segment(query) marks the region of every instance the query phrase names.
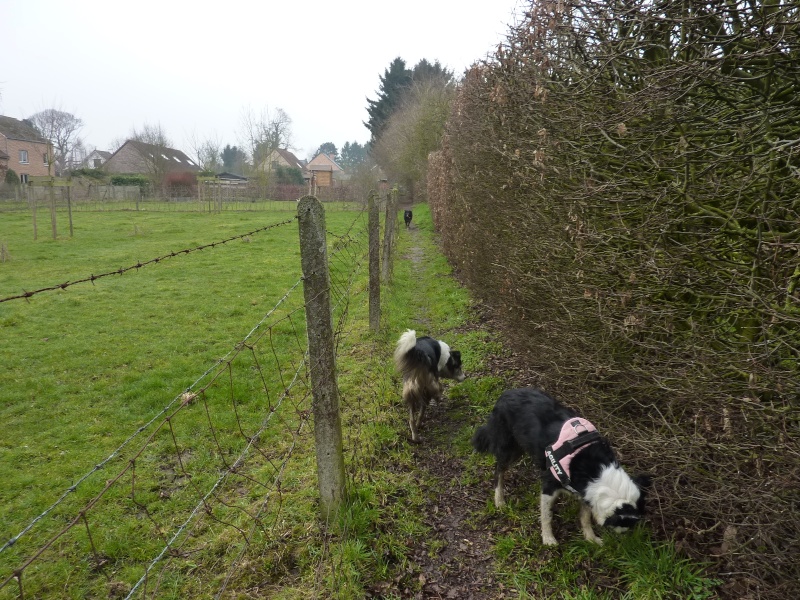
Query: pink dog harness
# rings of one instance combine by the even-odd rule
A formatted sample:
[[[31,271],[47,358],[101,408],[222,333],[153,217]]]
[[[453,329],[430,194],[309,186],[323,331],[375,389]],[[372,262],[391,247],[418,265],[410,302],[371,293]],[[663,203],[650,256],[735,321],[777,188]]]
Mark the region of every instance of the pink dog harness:
[[[582,418],[575,417],[565,422],[558,438],[552,445],[546,447],[545,454],[551,473],[565,488],[574,493],[578,492],[571,486],[570,473],[570,464],[574,457],[584,448],[600,439],[600,435],[593,424]]]

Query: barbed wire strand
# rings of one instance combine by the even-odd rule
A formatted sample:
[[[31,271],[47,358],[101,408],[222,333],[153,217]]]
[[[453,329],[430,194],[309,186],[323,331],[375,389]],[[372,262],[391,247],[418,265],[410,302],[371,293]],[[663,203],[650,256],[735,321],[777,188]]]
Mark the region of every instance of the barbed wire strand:
[[[185,390],[179,394],[148,422],[140,427],[121,444],[107,457],[88,472],[79,478],[77,482],[71,486],[49,507],[36,517],[21,531],[6,542],[0,549],[0,553],[11,547],[42,519],[55,509],[87,479],[100,470],[104,468],[106,464],[115,458],[123,449],[173,407],[175,403],[181,400],[185,393],[193,391],[199,383],[220,365],[226,362],[231,355],[242,345],[246,343],[263,325],[266,320],[283,304],[302,281],[302,277],[292,285],[271,310],[266,313],[262,318],[239,343],[221,358],[214,363]]]
[[[221,245],[281,226],[292,223],[297,217],[293,218],[219,241],[195,247],[173,252],[133,265],[97,275],[92,275],[74,281],[70,281],[32,291],[27,291],[21,294],[0,298],[0,303],[21,299],[28,299],[33,296],[45,292],[59,290],[63,290],[74,285],[90,282],[113,275],[121,275],[132,270],[137,270],[151,264],[156,264],[167,259],[182,255],[187,255],[194,252]]]
[[[153,568],[163,557],[193,519],[201,507],[205,505],[206,501],[213,493],[231,473],[233,469],[228,469],[219,477],[212,487],[195,506],[188,519],[183,522],[167,544],[151,562],[141,577],[126,596],[126,600],[129,600],[140,586],[145,582],[150,572]],[[242,464],[249,453],[250,449],[269,423],[275,412],[271,411],[264,420],[260,429],[250,440],[243,451],[234,463],[236,465]],[[288,393],[297,381],[300,371],[307,361],[304,359],[296,372],[294,378],[280,398],[279,407],[288,395]]]
[[[180,456],[180,450],[172,426],[172,418],[190,403],[187,399],[187,393],[192,391],[191,399],[195,398],[199,393],[203,394],[208,387],[213,384],[226,368],[230,374],[230,367],[232,362],[245,347],[249,348],[253,353],[253,346],[268,333],[271,335],[272,330],[276,324],[288,319],[292,323],[291,314],[273,323],[267,330],[262,332],[253,345],[247,344],[250,340],[259,330],[263,328],[263,324],[288,297],[303,279],[302,276],[285,294],[271,310],[256,324],[242,341],[238,343],[222,358],[217,361],[190,386],[186,391],[175,398],[146,424],[142,426],[119,446],[115,451],[88,473],[83,476],[72,486],[49,508],[38,516],[22,531],[0,549],[0,552],[11,546],[30,530],[38,522],[68,497],[70,493],[74,492],[80,484],[111,461],[133,440],[161,417],[181,399],[181,405],[161,423],[151,435],[137,454],[117,476],[108,482],[103,490],[85,506],[71,522],[24,563],[22,567],[15,570],[9,578],[0,585],[0,589],[13,579],[17,578],[20,585],[20,594],[22,594],[22,571],[41,555],[45,551],[60,537],[79,522],[83,520],[87,528],[87,532],[91,542],[91,533],[85,513],[92,508],[110,487],[117,483],[124,474],[135,467],[135,461],[148,446],[156,434],[166,423],[169,427],[178,456],[178,463],[186,476],[192,478],[184,468]],[[240,434],[248,439],[248,443],[240,457],[232,463],[193,509],[189,517],[168,542],[156,558],[151,562],[142,578],[132,590],[131,595],[146,580],[150,572],[169,550],[194,518],[201,506],[206,505],[208,500],[222,484],[231,473],[238,473],[238,469],[243,463],[246,456],[250,453],[252,448],[259,449],[256,443],[262,433],[299,378],[307,359],[303,358],[295,370],[292,381],[288,386],[284,384],[284,391],[276,406],[272,406],[270,401],[270,411],[261,426],[256,435],[248,438],[240,428]],[[333,282],[330,291],[334,291],[340,297],[332,310],[337,310],[340,305],[345,305],[338,321],[336,335],[338,351],[338,341],[341,337],[344,324],[346,322],[349,303],[348,296],[357,273],[362,268],[363,256],[361,261],[355,261],[355,253],[348,248],[359,240],[354,240],[349,234],[363,214],[363,210],[351,223],[346,236],[336,236],[340,241],[345,240],[338,249],[331,253],[335,259],[340,250],[352,261],[356,262],[348,276],[343,278],[344,285],[338,282]],[[218,519],[212,514],[209,507],[208,513],[214,518],[224,525],[234,527],[242,534],[245,544],[230,569],[224,585],[226,588],[228,582],[248,543],[248,538],[245,532],[234,525]],[[269,499],[266,499],[254,517],[245,511],[254,521],[251,531],[251,536],[260,523],[259,517]],[[217,368],[216,373],[208,383],[198,392],[196,386]],[[275,465],[277,482],[286,466],[288,455],[278,469]],[[219,242],[201,247],[199,249],[224,243],[244,236],[237,236],[223,242]],[[273,345],[273,352],[280,371],[280,363]],[[273,225],[263,230],[291,222],[291,220],[282,223]],[[248,477],[248,480],[260,485],[266,485]],[[348,262],[345,258],[339,258],[342,265]],[[300,425],[301,429],[308,415],[306,410],[306,415]],[[265,390],[269,396],[268,386],[264,380]],[[209,417],[209,422],[213,436],[213,425]],[[225,502],[218,498],[221,504],[229,507]],[[292,324],[295,334],[297,340],[297,331]],[[92,542],[93,553],[97,553]],[[162,259],[155,259],[148,262],[155,262]],[[224,363],[225,368],[217,369]],[[304,309],[304,306],[291,312]],[[172,253],[170,257],[181,253]],[[262,372],[259,365],[257,371]],[[292,448],[297,443],[295,439]],[[135,483],[132,492],[135,493]],[[220,593],[225,590],[224,586]],[[132,497],[135,504],[136,499]],[[206,412],[208,408],[206,403]]]

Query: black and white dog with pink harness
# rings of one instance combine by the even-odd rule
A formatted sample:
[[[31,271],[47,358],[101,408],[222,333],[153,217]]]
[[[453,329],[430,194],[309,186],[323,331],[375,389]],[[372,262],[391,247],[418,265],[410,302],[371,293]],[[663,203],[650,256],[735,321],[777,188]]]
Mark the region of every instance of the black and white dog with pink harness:
[[[648,476],[630,477],[620,465],[609,443],[590,422],[577,416],[575,412],[540,390],[531,387],[505,391],[498,400],[486,424],[478,428],[472,438],[472,445],[479,452],[495,455],[495,506],[500,507],[505,504],[504,473],[527,452],[535,467],[541,471],[541,513],[542,542],[546,545],[557,545],[552,528],[553,502],[566,489],[581,499],[580,522],[584,537],[591,542],[603,544],[592,528],[592,517],[599,524],[621,532],[631,528],[643,519],[645,494],[651,482]]]

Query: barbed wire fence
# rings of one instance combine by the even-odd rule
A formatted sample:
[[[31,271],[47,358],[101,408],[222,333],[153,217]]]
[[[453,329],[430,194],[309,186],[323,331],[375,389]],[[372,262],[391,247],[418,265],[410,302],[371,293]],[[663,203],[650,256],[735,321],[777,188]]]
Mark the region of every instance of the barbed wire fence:
[[[98,463],[59,494],[57,499],[0,547],[0,598],[56,597],[70,589],[70,571],[78,570],[84,596],[104,595],[116,598],[172,597],[178,589],[221,599],[234,584],[256,592],[265,589],[264,569],[274,577],[290,575],[293,549],[311,534],[310,527],[300,531],[286,513],[287,499],[310,494],[314,471],[312,373],[321,366],[309,357],[305,312],[309,299],[299,297],[303,277],[294,282],[241,340]],[[327,263],[332,326],[336,354],[353,332],[351,306],[366,301],[365,267],[369,255],[365,213],[359,211],[344,234],[325,233],[333,240]],[[363,476],[363,467],[370,459],[357,430],[364,420],[359,398],[342,396],[342,417],[351,429],[345,431],[344,443],[348,450],[348,478]],[[9,301],[134,270],[295,222],[291,219],[217,242],[172,253],[122,269],[1,299]],[[197,574],[199,556],[214,556],[215,572]],[[318,585],[322,585],[323,564],[329,558],[327,544],[318,558]],[[54,572],[64,576],[63,589],[53,589]]]

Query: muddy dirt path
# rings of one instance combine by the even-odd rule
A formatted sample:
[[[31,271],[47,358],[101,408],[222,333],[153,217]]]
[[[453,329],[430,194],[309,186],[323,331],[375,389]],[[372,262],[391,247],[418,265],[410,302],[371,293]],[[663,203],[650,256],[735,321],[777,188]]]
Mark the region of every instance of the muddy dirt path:
[[[422,430],[424,443],[412,446],[415,467],[425,484],[422,488],[427,499],[425,507],[425,521],[431,530],[430,538],[414,540],[408,559],[412,564],[406,572],[393,582],[387,582],[372,590],[375,598],[390,595],[406,598],[423,598],[494,599],[515,597],[517,592],[506,589],[495,580],[492,549],[493,521],[485,512],[489,483],[482,486],[465,485],[460,482],[464,469],[464,457],[456,455],[450,442],[464,424],[455,416],[461,412],[456,402],[445,393],[445,400],[429,408]],[[424,251],[418,243],[414,243],[401,259],[414,262],[420,283],[426,275]],[[422,329],[429,329],[424,305],[415,306]],[[420,235],[412,222],[411,228],[403,232],[415,240]]]

